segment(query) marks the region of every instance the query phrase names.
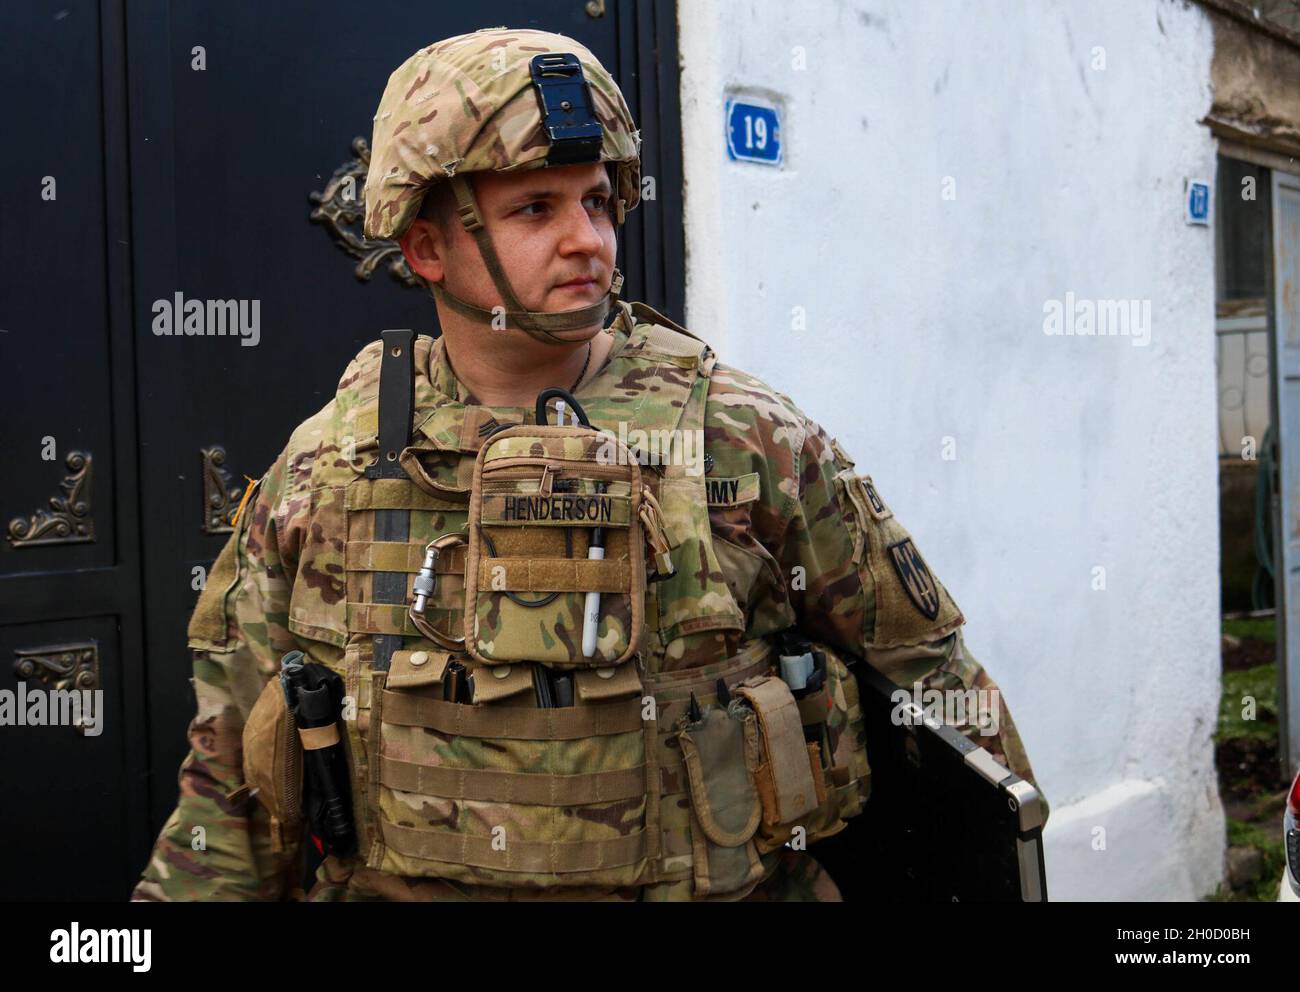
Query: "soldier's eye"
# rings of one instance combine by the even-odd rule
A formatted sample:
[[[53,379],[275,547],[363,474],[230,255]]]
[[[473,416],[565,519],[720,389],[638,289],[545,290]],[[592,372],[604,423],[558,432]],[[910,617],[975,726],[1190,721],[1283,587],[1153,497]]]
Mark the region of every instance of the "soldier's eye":
[[[520,208],[516,213],[527,216],[538,216],[545,208],[545,204],[541,201],[533,201]]]
[[[608,202],[608,197],[603,194],[592,194],[585,198],[584,203],[589,204],[589,209],[597,213],[604,212]]]

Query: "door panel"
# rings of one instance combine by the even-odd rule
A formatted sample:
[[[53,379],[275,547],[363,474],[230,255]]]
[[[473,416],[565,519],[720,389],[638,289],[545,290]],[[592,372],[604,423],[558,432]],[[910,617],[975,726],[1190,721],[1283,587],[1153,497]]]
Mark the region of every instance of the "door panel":
[[[126,724],[124,720],[122,667],[116,615],[27,624],[0,626],[0,657],[15,663],[0,666],[0,690],[16,701],[25,701],[24,715],[52,722],[51,690],[77,687],[102,691],[102,702],[85,734],[70,725],[8,725],[0,732],[21,745],[7,748],[0,766],[0,795],[4,796],[6,857],[2,883],[5,898],[31,900],[121,900],[141,866],[130,864],[126,844],[131,819],[139,815],[124,800],[127,775]],[[69,702],[59,704],[59,717],[65,720],[74,713]],[[44,697],[38,704],[31,698],[38,693]]]
[[[67,0],[55,6],[27,0],[4,5],[0,50],[12,133],[24,135],[0,160],[0,243],[7,278],[0,285],[0,354],[23,374],[6,394],[0,428],[5,480],[0,519],[48,523],[51,498],[65,498],[68,527],[93,523],[93,540],[0,549],[0,687],[16,688],[22,649],[94,642],[111,704],[102,736],[73,740],[70,728],[0,728],[5,798],[20,798],[24,815],[0,819],[0,846],[26,855],[21,872],[0,873],[0,898],[125,897],[176,797],[176,779],[194,706],[185,628],[196,597],[195,569],[208,567],[226,539],[223,523],[249,476],[259,478],[281,450],[292,428],[328,402],[349,359],[387,327],[437,333],[432,300],[389,275],[383,258],[366,280],[329,225],[311,217],[333,173],[359,156],[353,139],[370,140],[374,110],[391,71],[415,50],[441,37],[499,23],[559,30],[589,46],[619,77],[645,137],[645,172],[656,177],[656,197],[632,215],[619,248],[629,296],[682,316],[681,176],[674,4],[612,1],[594,18],[583,0],[479,3],[465,8],[382,0],[361,7],[336,0],[300,7],[293,17],[255,1]],[[238,334],[159,334],[157,317],[186,300],[240,301],[259,318],[257,345],[243,345]],[[102,824],[93,858],[70,856],[73,824]],[[41,181],[53,174],[58,198],[41,200]],[[54,438],[54,459],[41,458],[45,437]],[[32,821],[56,824],[48,834],[31,832]]]
[[[138,866],[131,855],[146,842],[141,622],[133,361],[128,324],[130,231],[126,225],[125,108],[120,6],[75,0],[54,6],[38,3],[6,4],[0,17],[0,64],[11,140],[0,160],[0,355],[7,373],[0,418],[4,486],[0,492],[0,712],[0,789],[6,815],[0,819],[0,899],[121,899]],[[69,726],[35,726],[14,721],[28,689],[43,692],[94,675],[91,685],[105,691],[101,734],[84,736]],[[96,661],[81,671],[75,661],[88,651]]]
[[[8,129],[24,138],[8,145],[3,166],[6,181],[0,187],[0,219],[4,248],[4,277],[0,285],[0,347],[6,369],[21,370],[22,400],[6,404],[6,416],[0,419],[0,443],[8,468],[0,501],[5,553],[0,553],[0,577],[112,565],[115,560],[112,481],[114,468],[109,411],[110,373],[105,272],[105,182],[101,157],[83,153],[100,145],[103,122],[99,87],[68,85],[65,63],[97,67],[99,40],[96,5],[86,0],[68,7],[62,19],[34,13],[0,33],[0,53],[7,92],[49,93],[49,99],[12,99]],[[78,476],[79,495],[67,511],[50,506],[50,500],[66,498],[61,483]],[[88,471],[78,471],[89,458]]]

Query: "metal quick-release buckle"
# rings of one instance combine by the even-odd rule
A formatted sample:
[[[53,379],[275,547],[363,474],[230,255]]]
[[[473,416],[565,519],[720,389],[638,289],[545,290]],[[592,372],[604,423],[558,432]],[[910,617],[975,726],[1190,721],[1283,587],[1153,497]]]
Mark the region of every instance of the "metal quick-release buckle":
[[[553,53],[534,56],[530,64],[530,72],[538,97],[542,115],[542,126],[551,141],[546,163],[548,167],[599,161],[604,137],[603,127],[594,117],[591,93],[580,62],[573,53]]]

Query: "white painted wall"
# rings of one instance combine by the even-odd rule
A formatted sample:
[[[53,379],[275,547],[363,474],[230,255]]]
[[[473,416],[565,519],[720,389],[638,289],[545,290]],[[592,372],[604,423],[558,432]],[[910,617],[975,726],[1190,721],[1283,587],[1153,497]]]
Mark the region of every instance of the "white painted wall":
[[[1182,221],[1183,177],[1214,178],[1214,142],[1199,121],[1210,104],[1211,27],[1201,8],[1167,0],[1023,0],[992,5],[971,0],[777,4],[761,0],[680,0],[689,321],[725,358],[785,391],[844,444],[909,529],[966,614],[968,644],[1003,687],[1053,811],[1046,836],[1053,899],[1191,899],[1210,892],[1221,877],[1224,830],[1211,751],[1219,682],[1216,408],[1212,233]],[[1143,348],[1128,337],[1050,337],[1044,334],[1044,302],[1072,291],[1078,298],[1150,300],[1152,340]],[[784,106],[786,165],[781,171],[727,160],[723,101],[736,91],[777,97]],[[793,307],[806,308],[807,330],[791,331]],[[1105,567],[1105,591],[1092,590],[1094,566]],[[940,457],[944,437],[955,439],[956,460]],[[945,176],[956,181],[956,200],[940,197]],[[795,45],[806,50],[806,70],[792,69]],[[1105,48],[1105,70],[1092,68],[1095,46]],[[1106,829],[1104,852],[1092,849],[1096,827]]]

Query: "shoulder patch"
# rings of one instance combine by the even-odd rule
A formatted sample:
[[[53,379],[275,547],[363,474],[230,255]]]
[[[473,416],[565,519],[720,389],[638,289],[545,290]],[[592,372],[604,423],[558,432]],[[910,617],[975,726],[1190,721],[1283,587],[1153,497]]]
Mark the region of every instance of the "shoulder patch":
[[[937,619],[940,606],[940,601],[937,584],[910,537],[888,546],[887,550],[900,582],[912,602],[925,617],[932,621]]]
[[[879,522],[893,516],[892,511],[886,506],[876,490],[870,477],[851,474],[845,475],[846,490],[850,500],[862,516],[870,516]]]
[[[854,560],[864,572],[864,585],[869,578],[874,590],[874,618],[867,644],[880,649],[911,645],[942,639],[964,623],[964,617],[946,590],[929,568],[912,538],[879,496],[869,477],[857,476],[852,469],[844,469],[835,478],[846,501],[849,527],[854,539]]]

